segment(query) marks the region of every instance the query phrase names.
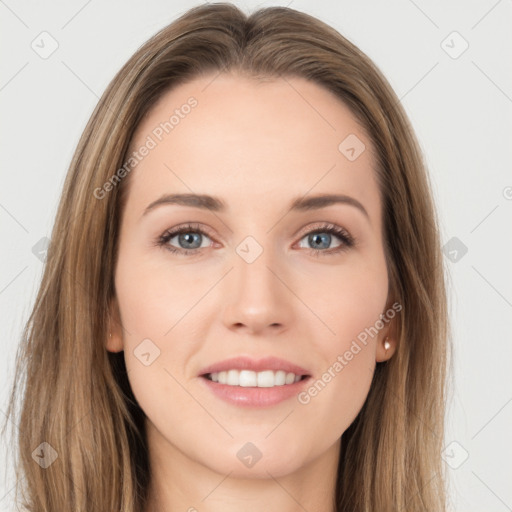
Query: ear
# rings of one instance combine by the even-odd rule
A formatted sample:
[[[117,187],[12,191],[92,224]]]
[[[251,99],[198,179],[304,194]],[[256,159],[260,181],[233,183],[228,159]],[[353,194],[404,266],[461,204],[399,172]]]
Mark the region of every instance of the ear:
[[[107,350],[111,352],[119,352],[124,350],[123,333],[117,301],[114,297],[111,301],[109,311],[108,331],[106,334],[106,338],[105,345]]]
[[[385,318],[389,318],[391,312],[396,313],[393,318],[389,319],[385,328],[381,330],[377,339],[376,356],[376,362],[384,362],[390,359],[396,351],[398,346],[398,329],[399,313],[393,305],[387,308],[383,314]],[[401,305],[400,307],[399,312],[401,309]]]

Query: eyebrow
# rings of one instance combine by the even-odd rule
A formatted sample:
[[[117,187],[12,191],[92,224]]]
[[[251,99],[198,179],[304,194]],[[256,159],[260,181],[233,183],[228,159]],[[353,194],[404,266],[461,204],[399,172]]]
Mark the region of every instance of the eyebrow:
[[[204,194],[196,194],[188,193],[186,194],[165,194],[158,199],[149,204],[144,211],[143,216],[160,206],[167,205],[177,205],[209,210],[216,212],[224,212],[228,209],[226,205],[220,198]],[[369,215],[367,211],[361,203],[353,197],[341,194],[321,194],[313,196],[295,198],[290,205],[290,210],[299,212],[308,211],[324,208],[336,204],[344,204],[352,206],[358,209],[369,219]]]

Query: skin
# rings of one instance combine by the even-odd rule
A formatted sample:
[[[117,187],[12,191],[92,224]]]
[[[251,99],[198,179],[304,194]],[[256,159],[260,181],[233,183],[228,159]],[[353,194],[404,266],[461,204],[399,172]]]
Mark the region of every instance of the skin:
[[[134,168],[121,224],[119,257],[115,270],[116,302],[111,305],[113,318],[107,350],[124,352],[132,390],[146,415],[151,471],[149,510],[248,511],[296,511],[299,504],[310,512],[332,510],[341,435],[354,420],[367,398],[375,364],[392,356],[397,346],[391,321],[308,403],[300,404],[296,397],[266,408],[237,407],[220,400],[205,385],[198,373],[205,366],[238,355],[279,357],[306,368],[315,382],[367,327],[371,327],[390,306],[382,232],[381,202],[369,138],[342,101],[315,83],[297,77],[260,82],[234,74],[213,74],[168,91],[137,128],[131,148],[139,148],[154,129],[193,95],[199,104]],[[192,256],[174,254],[154,242],[166,231],[189,222],[198,223],[208,234],[199,238],[202,248]],[[228,207],[225,213],[178,205],[160,205],[143,216],[145,208],[166,193],[201,193],[220,197]],[[302,212],[288,211],[293,198],[324,193],[345,194],[361,202],[368,216],[350,204],[336,204],[320,209]],[[307,234],[327,222],[342,227],[356,239],[356,245],[339,252],[326,253],[344,243],[332,234],[315,255]],[[337,148],[349,134],[355,134],[367,147],[355,161],[349,161]],[[247,263],[235,250],[249,234],[264,250],[253,263]],[[148,367],[133,354],[137,346],[148,337],[161,353]],[[250,469],[240,462],[236,453],[249,441],[261,451],[263,457]],[[166,244],[185,250],[189,246],[176,236]],[[390,347],[386,352],[382,343],[387,335]]]

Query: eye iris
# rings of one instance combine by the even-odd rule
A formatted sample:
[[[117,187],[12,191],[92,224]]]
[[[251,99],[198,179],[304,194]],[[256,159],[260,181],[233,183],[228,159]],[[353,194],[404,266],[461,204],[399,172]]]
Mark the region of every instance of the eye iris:
[[[186,243],[184,244],[189,244],[193,243],[194,236],[197,242],[199,239],[199,245],[196,247],[191,247],[186,245],[184,248],[190,249],[199,248],[201,244],[200,239],[201,235],[197,233],[184,233],[179,235],[179,242],[181,246],[182,242]]]
[[[309,235],[309,242],[312,246],[316,248],[318,247],[317,242],[318,241],[322,242],[320,241],[322,240],[318,240],[323,237],[324,241],[326,241],[326,246],[325,244],[324,248],[328,248],[330,244],[331,235],[326,233],[317,233]]]

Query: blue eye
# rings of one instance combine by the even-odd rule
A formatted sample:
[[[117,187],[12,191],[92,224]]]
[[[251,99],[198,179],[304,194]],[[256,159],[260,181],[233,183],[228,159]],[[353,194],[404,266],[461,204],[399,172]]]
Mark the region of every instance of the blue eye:
[[[189,224],[163,234],[158,241],[158,245],[164,246],[173,253],[181,253],[187,255],[195,254],[201,248],[201,238],[209,236],[197,225],[193,225]],[[183,246],[177,247],[174,246],[169,243],[176,236],[178,240],[178,244],[183,244]]]
[[[313,255],[330,255],[344,251],[355,245],[355,240],[346,230],[333,224],[327,224],[307,233],[301,240],[306,239],[307,243],[313,247],[310,250]],[[340,243],[333,248],[329,248],[332,241],[333,235]]]
[[[314,255],[330,255],[344,251],[355,245],[355,240],[346,230],[333,224],[326,224],[318,227],[314,230],[308,232],[301,240],[307,239],[307,243],[313,247],[307,248]],[[195,254],[204,248],[209,247],[202,244],[204,237],[210,239],[207,233],[197,224],[188,224],[166,232],[158,238],[157,245],[164,247],[171,252],[188,256]],[[333,235],[339,241],[338,245],[333,248],[329,248],[332,242]],[[169,243],[175,238],[177,239],[176,243],[178,247]]]

